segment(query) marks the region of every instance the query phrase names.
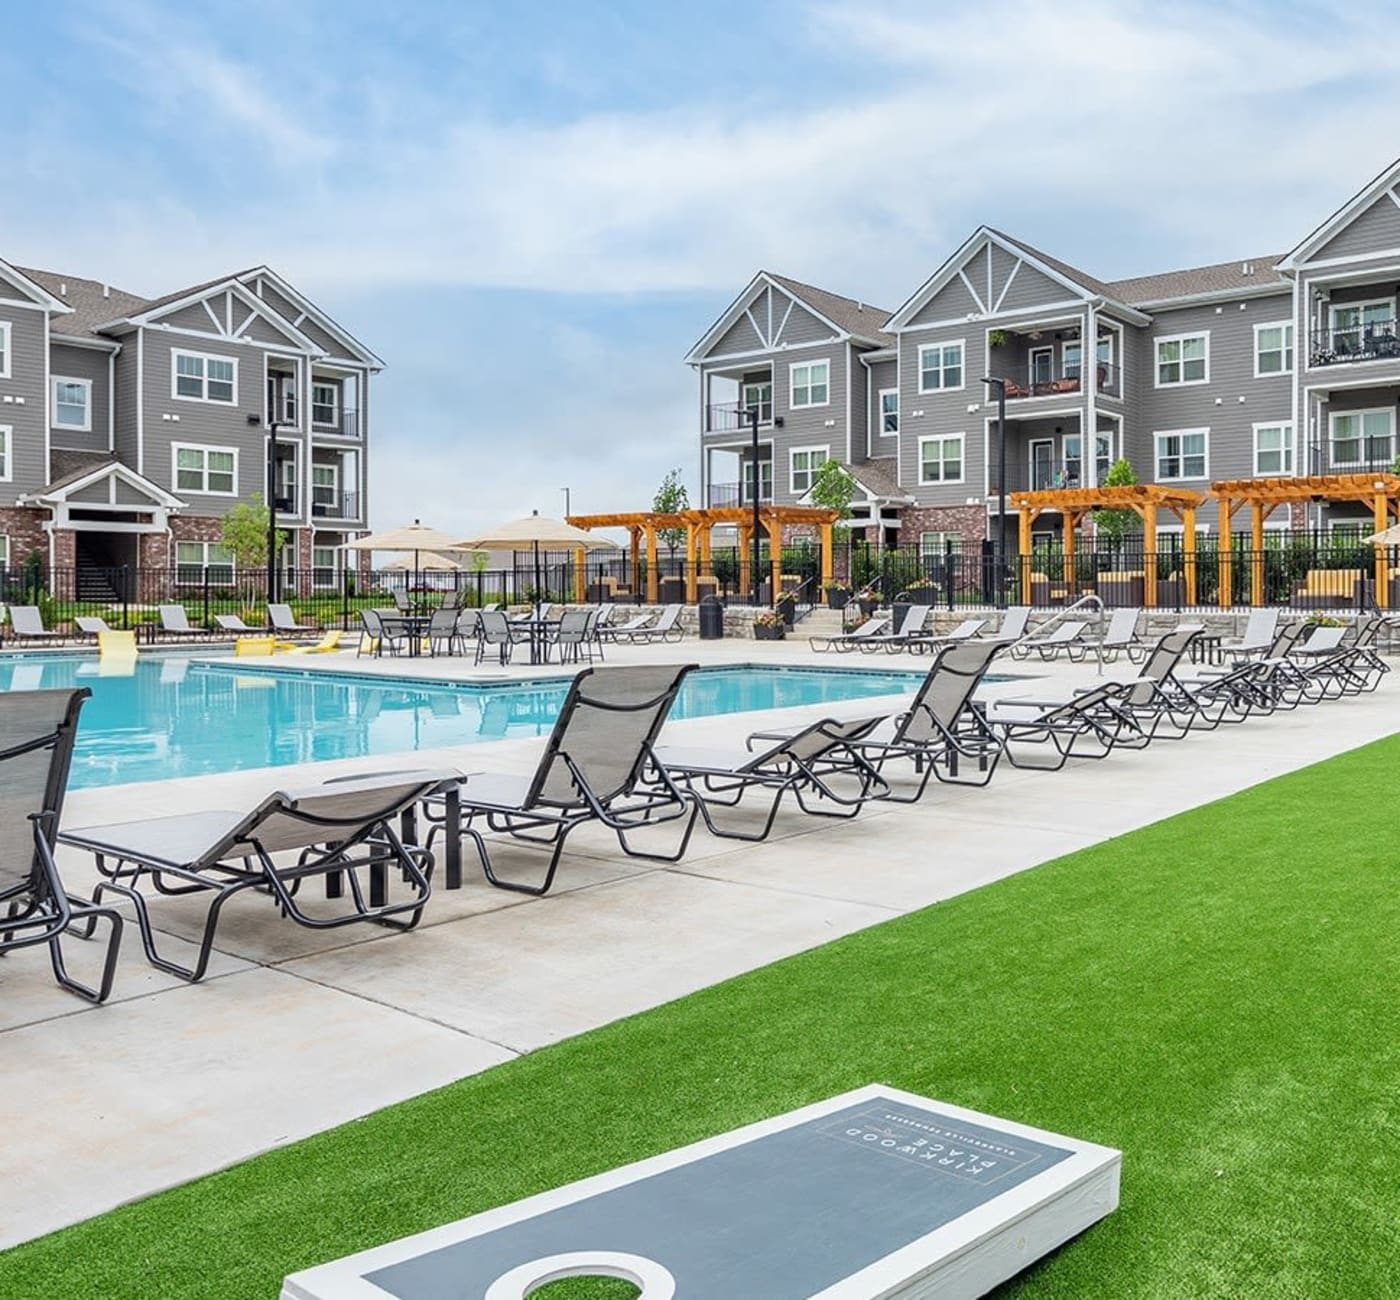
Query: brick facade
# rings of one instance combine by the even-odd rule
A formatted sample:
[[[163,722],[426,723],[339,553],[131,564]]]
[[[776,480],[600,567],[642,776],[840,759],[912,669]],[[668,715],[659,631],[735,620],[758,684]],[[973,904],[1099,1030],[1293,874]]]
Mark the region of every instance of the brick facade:
[[[0,507],[0,533],[9,539],[9,567],[19,568],[31,553],[37,551],[42,555],[46,567],[49,561],[49,537],[42,524],[49,516],[49,511],[19,507]]]
[[[916,547],[923,532],[947,532],[961,535],[963,548],[967,550],[976,550],[989,535],[987,508],[981,505],[905,507],[901,512],[899,538],[900,546]],[[1014,517],[1008,517],[1008,538],[1015,540]]]

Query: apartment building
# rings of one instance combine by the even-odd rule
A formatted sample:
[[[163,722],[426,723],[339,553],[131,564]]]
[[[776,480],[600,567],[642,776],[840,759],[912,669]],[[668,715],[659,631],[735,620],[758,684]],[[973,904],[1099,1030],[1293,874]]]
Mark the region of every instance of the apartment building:
[[[1101,280],[1003,232],[982,226],[892,312],[765,271],[755,277],[686,357],[700,378],[701,498],[710,505],[802,500],[815,467],[830,456],[847,466],[859,488],[852,524],[855,535],[884,544],[976,544],[994,532],[1003,492],[1098,485],[1119,456],[1131,461],[1139,480],[1205,491],[1217,479],[1376,472],[1394,465],[1400,384],[1400,160],[1284,253],[1246,255],[1228,263],[1113,281]],[[1269,527],[1363,528],[1367,521],[1361,506],[1324,500],[1270,516]],[[995,386],[983,379],[1005,381],[1005,481]],[[751,418],[758,411],[761,451],[753,465]],[[1200,512],[1200,527],[1216,528],[1213,501]],[[1046,514],[1036,528],[1057,531],[1058,516]]]
[[[270,434],[275,424],[275,484],[279,525],[289,533],[282,564],[304,585],[335,586],[347,562],[338,546],[365,530],[371,377],[383,368],[379,358],[275,272],[260,266],[150,299],[98,281],[0,263],[0,567],[17,567],[37,550],[51,568],[77,570],[90,594],[121,566],[179,570],[183,581],[228,580],[233,566],[219,539],[224,514],[256,493],[266,496]]]

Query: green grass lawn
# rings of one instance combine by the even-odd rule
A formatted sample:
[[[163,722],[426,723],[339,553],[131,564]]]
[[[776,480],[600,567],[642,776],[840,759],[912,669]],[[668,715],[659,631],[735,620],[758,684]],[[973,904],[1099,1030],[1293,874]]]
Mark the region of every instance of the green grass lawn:
[[[1400,849],[1395,832],[1399,736],[774,965],[0,1255],[0,1297],[275,1297],[282,1275],[874,1081],[1124,1149],[1123,1200],[1118,1212],[998,1293],[1017,1297],[1380,1297],[1400,1294]],[[10,1122],[62,1122],[21,1098]],[[276,1080],[248,1079],[273,1100]]]

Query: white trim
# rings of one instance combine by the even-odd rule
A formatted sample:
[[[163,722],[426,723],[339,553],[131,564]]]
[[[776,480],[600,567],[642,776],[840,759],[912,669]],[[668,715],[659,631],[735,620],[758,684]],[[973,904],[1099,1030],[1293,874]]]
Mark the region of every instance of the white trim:
[[[137,457],[136,470],[138,474],[144,474],[144,454],[145,450],[144,429],[144,409],[145,405],[144,382],[144,328],[138,328],[137,334],[135,405],[136,411],[136,451]],[[115,390],[112,398],[115,405]]]
[[[0,475],[0,481],[7,482],[13,481],[14,474],[13,469],[13,425],[0,424],[0,466],[4,467]]]
[[[264,280],[269,281],[280,296],[303,312],[302,320],[309,314],[317,325],[338,342],[344,344],[353,356],[343,359],[353,365],[362,365],[376,372],[384,369],[385,362],[323,310],[270,268],[262,266],[242,277],[240,283],[246,284],[249,279],[255,280],[261,290]],[[279,320],[284,319],[258,293],[258,300]],[[317,353],[324,351],[312,343]]]
[[[221,354],[202,352],[181,348],[171,348],[170,353],[170,396],[172,400],[207,404],[223,407],[238,407],[238,357]],[[209,361],[229,362],[233,369],[230,401],[207,397],[209,380],[206,366]],[[181,395],[178,391],[178,360],[181,356],[198,359],[203,363],[200,378],[204,396]]]
[[[1291,420],[1266,420],[1252,423],[1252,456],[1253,474],[1257,477],[1290,477],[1296,474],[1296,456],[1294,430]],[[1289,463],[1277,470],[1262,470],[1259,464],[1259,432],[1264,429],[1278,429],[1283,431],[1279,453]]]
[[[11,321],[0,321],[0,347],[3,351],[3,365],[0,365],[0,379],[8,379],[12,377],[13,339],[13,327]]]
[[[971,259],[967,265],[958,269],[958,274],[981,311],[984,315],[988,310],[987,305],[972,283],[966,272],[966,266],[971,264]]]
[[[339,427],[342,402],[342,385],[312,376],[310,383],[311,399],[309,403],[310,424],[313,432],[318,424],[313,414],[317,405],[326,405],[315,401],[315,391],[317,387],[329,388],[333,395],[331,421],[319,421],[321,428]]]
[[[788,363],[789,377],[789,411],[814,409],[830,405],[831,372],[830,356],[826,356]],[[794,371],[798,368],[809,368],[823,364],[826,368],[825,388],[826,392],[825,400],[818,402],[809,401],[799,405],[795,400],[795,382]],[[809,374],[807,385],[809,396],[811,389],[814,385]]]
[[[844,461],[848,464],[852,462],[852,398],[854,361],[854,347],[848,339],[846,343],[845,369],[846,373],[845,394],[845,454]],[[866,455],[869,450],[869,441],[867,432],[866,447]]]
[[[1385,191],[1392,189],[1400,169],[1400,161],[1388,166],[1287,253],[1276,265],[1279,270],[1292,270],[1309,263],[1308,254],[1323,247],[1377,201]]]
[[[900,394],[897,386],[892,388],[880,389],[876,391],[875,414],[878,436],[898,438],[900,433],[899,420],[899,402]],[[896,428],[892,431],[887,431],[884,427],[883,419],[884,415],[883,399],[886,394],[893,394],[896,399],[896,408],[894,413],[896,417]]]
[[[1291,297],[1292,285],[1287,281],[1276,281],[1263,284],[1205,291],[1199,293],[1140,301],[1134,305],[1143,311],[1173,309],[1195,305],[1269,297]]]
[[[1183,428],[1154,430],[1152,436],[1152,473],[1154,482],[1167,483],[1198,481],[1210,481],[1210,426],[1199,426]],[[1158,440],[1168,437],[1183,438],[1194,435],[1202,435],[1204,440],[1202,473],[1198,474],[1182,474],[1170,476],[1161,473],[1161,454]],[[1183,449],[1178,455],[1184,466],[1186,455]]]
[[[171,442],[171,481],[176,491],[186,492],[203,496],[214,496],[226,498],[235,498],[239,496],[238,484],[239,476],[239,453],[236,447],[184,442]],[[194,450],[205,454],[202,471],[204,488],[183,488],[179,482],[178,453],[182,450]],[[211,490],[207,485],[209,480],[208,456],[210,452],[231,454],[233,461],[233,486],[231,491]]]
[[[965,338],[944,340],[936,343],[920,345],[917,350],[917,391],[919,395],[933,394],[962,391],[966,387],[967,373],[967,351]],[[941,382],[944,373],[949,367],[941,354],[951,347],[958,347],[960,355],[958,366],[960,373],[960,381],[958,385],[943,386]],[[925,352],[940,349],[940,359],[938,368],[940,379],[940,386],[931,388],[924,387],[925,366],[923,358]]]
[[[1027,440],[1027,475],[1028,491],[1038,491],[1059,486],[1053,482],[1043,487],[1035,483],[1035,452],[1037,447],[1049,447],[1051,452],[1050,460],[1051,476],[1053,481],[1056,438],[1052,435]],[[1063,472],[1063,450],[1062,448],[1061,466]]]
[[[967,443],[965,431],[955,433],[923,435],[917,439],[917,459],[918,487],[934,487],[958,485],[966,483],[967,457]],[[956,440],[961,444],[960,467],[960,474],[958,478],[946,478],[926,479],[924,472],[924,445],[931,442],[945,443]]]
[[[765,272],[759,272],[737,296],[710,328],[686,354],[685,361],[693,366],[722,359],[704,355],[708,346],[726,333],[748,309],[763,286],[801,303],[805,310],[833,330],[833,339],[816,341],[814,346],[824,346],[850,338],[857,337],[828,318],[805,299],[775,281]],[[728,355],[732,357],[764,355],[776,349],[770,346],[756,351]],[[761,341],[763,335],[756,329]]]
[[[82,490],[105,477],[112,479],[119,478],[151,497],[155,507],[165,510],[177,510],[186,508],[186,503],[151,481],[142,477],[125,464],[110,461],[93,469],[81,477],[71,481],[52,493],[38,492],[21,494],[20,504],[61,504],[66,502],[70,494]],[[91,503],[83,503],[85,507],[97,508]],[[124,505],[119,508],[126,510],[132,507]]]
[[[43,420],[43,460],[42,473],[44,482],[48,482],[52,477],[52,430],[53,408],[51,331],[50,317],[46,314],[43,318],[43,401],[44,405]],[[50,541],[51,553],[49,563],[53,563],[53,540],[51,536]]]
[[[50,328],[50,339],[53,346],[90,350],[115,354],[121,350],[122,344],[116,340],[68,335],[55,331]]]
[[[811,489],[811,477],[819,466],[830,458],[830,444],[812,444],[790,447],[789,452],[789,464],[788,491],[795,496],[803,495]],[[810,459],[806,471],[809,481],[805,487],[800,488],[796,485],[794,460],[797,454],[804,454]],[[816,454],[820,454],[820,459],[813,461],[812,457]]]
[[[770,332],[770,336],[775,344],[780,340],[797,300],[790,295],[787,295],[787,305],[776,332]],[[772,293],[770,288],[769,297],[769,311],[771,320],[771,311]]]
[[[1296,331],[1293,320],[1280,320],[1256,323],[1253,327],[1253,374],[1256,379],[1264,379],[1292,375],[1296,366]],[[1268,329],[1282,329],[1289,332],[1284,337],[1281,360],[1290,361],[1283,369],[1276,371],[1262,372],[1259,368],[1260,343],[1259,336],[1261,331]]]
[[[1002,322],[1024,324],[1023,317],[1067,318],[1067,313],[1081,311],[1085,305],[1084,301],[1075,299],[1011,309],[990,314],[982,319],[988,328],[995,328]],[[908,325],[901,328],[899,334],[918,332],[936,328],[964,328],[968,323],[969,317],[965,314],[957,317]]]
[[[116,389],[115,378],[115,363],[117,352],[113,351],[108,356],[107,420],[108,450],[115,451],[115,393]]]
[[[34,307],[47,311],[55,311],[65,314],[71,314],[75,309],[69,304],[52,294],[37,282],[31,279],[9,263],[0,258],[0,275],[23,293],[31,294],[35,301],[23,305]]]
[[[91,379],[51,374],[49,383],[51,398],[51,428],[75,432],[92,432],[93,383]],[[59,404],[57,390],[58,384],[70,384],[80,386],[84,392],[84,419],[82,424],[72,424],[60,423],[57,418],[57,408]]]
[[[1037,356],[1049,354],[1050,372],[1044,382],[1051,382],[1054,378],[1055,347],[1053,343],[1036,345],[1027,349],[1027,382],[1032,388],[1037,381],[1035,375],[1035,365]]]
[[[1329,471],[1355,464],[1359,469],[1371,460],[1366,454],[1366,438],[1363,418],[1357,437],[1353,440],[1360,443],[1359,458],[1355,461],[1338,462],[1333,449],[1337,440],[1334,432],[1337,419],[1382,414],[1387,417],[1389,426],[1389,450],[1387,459],[1395,457],[1396,437],[1396,407],[1392,405],[1336,411],[1329,409],[1327,421],[1327,446]]]
[[[1154,335],[1152,340],[1154,388],[1178,388],[1203,385],[1210,383],[1211,330],[1205,329],[1170,335]],[[1204,378],[1191,380],[1162,381],[1160,375],[1161,362],[1160,357],[1160,345],[1167,343],[1183,343],[1198,338],[1205,339]],[[1177,362],[1184,376],[1185,360],[1183,356]]]

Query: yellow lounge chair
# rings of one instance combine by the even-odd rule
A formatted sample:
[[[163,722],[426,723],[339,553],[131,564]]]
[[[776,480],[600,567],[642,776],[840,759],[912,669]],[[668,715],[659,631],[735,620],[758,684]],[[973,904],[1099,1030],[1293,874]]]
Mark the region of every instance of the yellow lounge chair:
[[[296,647],[290,652],[299,655],[332,653],[339,650],[343,632],[339,630],[330,630],[325,633],[321,641],[313,645]]]
[[[134,658],[139,652],[134,631],[111,630],[98,633],[97,639],[100,658]]]
[[[235,644],[235,657],[265,657],[275,654],[279,644],[274,637],[240,637]]]

